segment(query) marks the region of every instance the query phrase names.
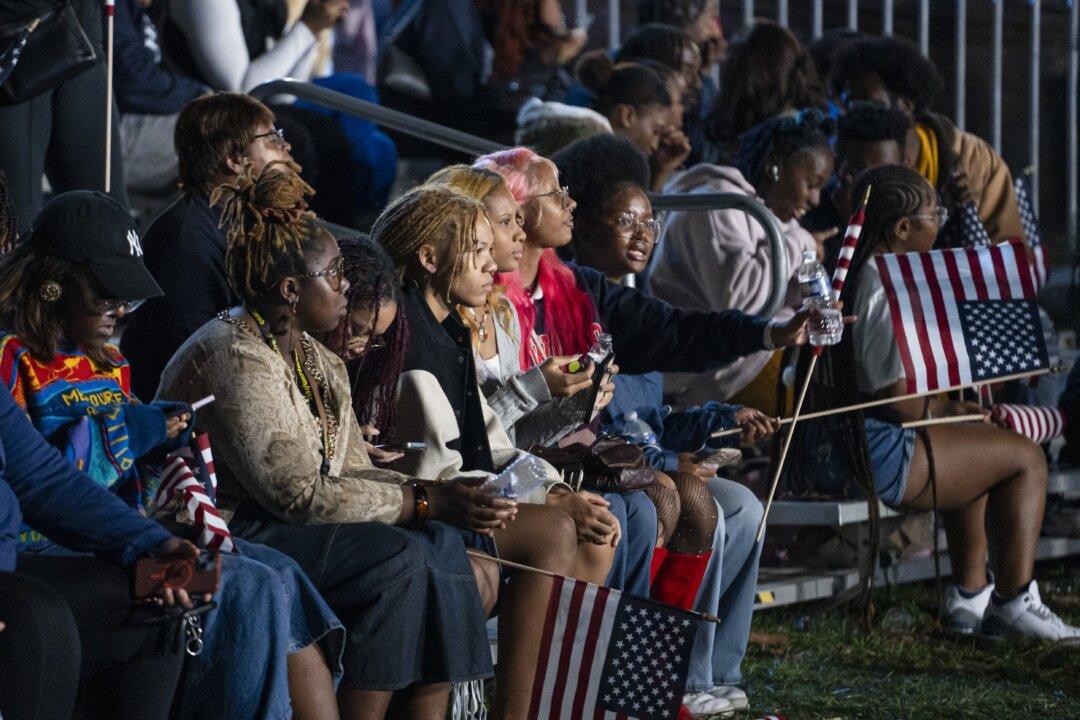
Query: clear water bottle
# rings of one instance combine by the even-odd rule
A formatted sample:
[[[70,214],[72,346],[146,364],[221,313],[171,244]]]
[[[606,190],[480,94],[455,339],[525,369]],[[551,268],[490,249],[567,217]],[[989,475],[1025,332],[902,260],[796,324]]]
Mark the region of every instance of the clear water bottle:
[[[827,346],[839,343],[843,329],[841,312],[832,307],[832,288],[828,274],[813,251],[805,251],[803,255],[803,261],[798,270],[798,277],[802,298],[802,309],[818,308],[819,314],[809,320],[809,341],[812,346]]]
[[[654,430],[644,421],[640,419],[636,411],[630,411],[625,415],[623,428],[620,435],[629,442],[635,445],[657,445],[657,437]]]
[[[606,333],[598,333],[592,346],[587,353],[589,357],[595,364],[599,364],[613,349],[612,338],[610,334]]]

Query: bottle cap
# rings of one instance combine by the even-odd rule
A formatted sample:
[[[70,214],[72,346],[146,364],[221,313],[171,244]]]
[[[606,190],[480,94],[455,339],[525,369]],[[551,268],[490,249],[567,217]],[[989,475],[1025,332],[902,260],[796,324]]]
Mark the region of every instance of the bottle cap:
[[[629,411],[625,416],[626,421],[634,421],[638,419],[638,413],[635,411]]]
[[[812,262],[817,260],[817,256],[815,251],[809,250],[805,250],[802,255],[803,262]]]

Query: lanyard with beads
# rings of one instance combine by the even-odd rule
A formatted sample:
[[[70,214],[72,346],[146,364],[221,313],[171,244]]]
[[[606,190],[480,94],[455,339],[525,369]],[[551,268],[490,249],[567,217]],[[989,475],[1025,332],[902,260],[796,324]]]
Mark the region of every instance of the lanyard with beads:
[[[327,450],[330,446],[329,425],[326,415],[326,411],[316,399],[313,387],[304,369],[298,352],[293,348],[292,353],[294,365],[301,390],[310,407],[314,408],[319,417],[323,433],[321,454],[322,454],[321,474],[329,474],[330,465]],[[250,314],[257,324],[260,335],[269,347],[280,355],[280,348],[276,339],[268,329],[266,320],[255,310],[249,309]]]

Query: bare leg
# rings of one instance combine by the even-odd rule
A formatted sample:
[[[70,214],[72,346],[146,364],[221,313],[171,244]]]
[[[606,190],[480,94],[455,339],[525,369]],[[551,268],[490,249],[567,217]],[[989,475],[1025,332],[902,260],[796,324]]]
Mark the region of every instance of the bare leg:
[[[400,692],[394,702],[386,720],[445,720],[451,687],[446,683],[431,685],[413,685]]]
[[[294,720],[332,720],[339,717],[337,702],[331,672],[318,645],[314,643],[287,657],[287,670]]]
[[[987,563],[988,541],[985,527],[988,494],[984,494],[968,505],[960,509],[943,513],[943,518],[953,576],[957,583],[966,590],[971,591],[981,590],[987,583],[986,567]]]
[[[486,617],[490,617],[498,598],[499,582],[500,577],[498,565],[493,562],[470,557],[469,561],[477,581],[479,593],[482,601]]]
[[[376,691],[343,689],[339,691],[338,698],[342,720],[383,720],[392,698],[392,693],[387,691]]]
[[[496,692],[491,715],[500,720],[522,720],[527,716],[543,627],[552,584],[551,578],[535,573],[515,571],[505,593],[499,616],[498,663],[496,670]],[[500,557],[565,576],[571,575],[575,565],[576,531],[573,520],[560,510],[538,505],[520,504],[516,518],[507,529],[496,531],[495,537]]]
[[[603,585],[609,573],[614,559],[616,548],[609,543],[599,544],[588,542],[579,542],[577,550],[573,577],[598,585]]]
[[[969,511],[971,515],[954,516],[953,527],[957,548],[949,548],[961,562],[965,574],[978,574],[978,563],[972,559],[973,553],[984,553],[989,527],[989,545],[997,578],[997,591],[1006,598],[1015,595],[1032,579],[1035,552],[1045,507],[1047,472],[1044,455],[1038,446],[1014,432],[986,425],[954,425],[929,428],[938,480],[938,507],[944,511]],[[902,506],[919,510],[929,510],[933,506],[926,453],[921,443],[916,443]],[[986,524],[975,521],[974,508],[986,496]],[[950,546],[954,545],[954,537],[950,536]]]

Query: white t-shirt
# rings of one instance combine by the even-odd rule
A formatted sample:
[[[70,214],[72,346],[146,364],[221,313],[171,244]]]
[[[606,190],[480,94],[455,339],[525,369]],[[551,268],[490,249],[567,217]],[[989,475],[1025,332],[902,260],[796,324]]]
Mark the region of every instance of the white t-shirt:
[[[865,264],[860,272],[858,293],[855,299],[853,311],[859,318],[851,327],[856,359],[856,384],[859,392],[872,394],[904,378],[905,374],[893,327],[889,306],[876,263],[872,258]]]

